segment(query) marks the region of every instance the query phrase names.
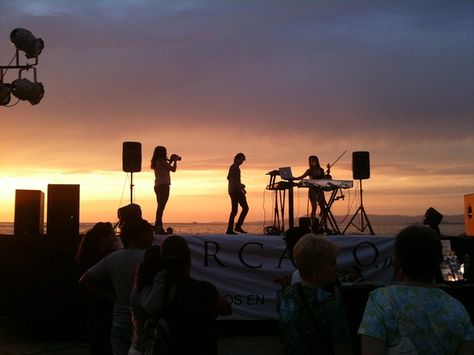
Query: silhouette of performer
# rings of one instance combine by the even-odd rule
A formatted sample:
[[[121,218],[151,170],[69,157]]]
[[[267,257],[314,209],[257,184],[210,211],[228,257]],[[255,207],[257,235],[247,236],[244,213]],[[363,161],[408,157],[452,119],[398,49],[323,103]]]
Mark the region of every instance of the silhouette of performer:
[[[234,158],[234,163],[230,167],[227,177],[228,181],[228,192],[230,196],[232,209],[229,218],[228,226],[226,234],[238,234],[235,232],[246,233],[242,228],[244,221],[249,209],[246,198],[245,185],[241,183],[241,175],[240,166],[246,159],[244,153],[238,153]],[[234,220],[238,210],[238,205],[240,205],[242,209],[234,230]]]
[[[317,187],[310,187],[308,190],[308,198],[310,202],[311,206],[311,223],[313,227],[316,225],[316,216],[317,206],[319,205],[321,213],[325,205],[324,200],[324,193],[321,188]],[[309,168],[305,172],[304,174],[298,177],[295,177],[295,179],[302,179],[308,177],[311,179],[322,179],[330,177],[324,173],[324,169],[320,165],[318,157],[314,155],[308,157]]]
[[[154,150],[153,156],[151,160],[151,167],[154,171],[155,177],[155,182],[154,189],[157,201],[157,206],[155,224],[155,232],[159,234],[167,234],[163,227],[162,219],[164,210],[169,197],[171,180],[170,175],[170,171],[175,172],[177,168],[177,160],[180,160],[180,157],[174,154],[171,155],[170,159],[167,158],[167,151],[165,147],[161,146],[157,146]]]

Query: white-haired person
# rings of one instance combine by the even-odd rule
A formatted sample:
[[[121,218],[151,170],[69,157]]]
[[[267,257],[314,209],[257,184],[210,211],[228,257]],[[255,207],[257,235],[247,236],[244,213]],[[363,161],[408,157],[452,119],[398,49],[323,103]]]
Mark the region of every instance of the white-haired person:
[[[319,354],[323,355],[327,354],[344,355],[351,354],[351,338],[343,304],[334,294],[324,290],[336,282],[338,274],[338,268],[336,260],[338,253],[338,247],[323,237],[312,234],[305,234],[296,244],[293,250],[293,256],[301,277],[302,281],[288,287],[282,293],[279,310],[280,324],[285,341],[285,349],[289,355]]]
[[[461,303],[436,286],[435,278],[442,260],[442,247],[440,239],[432,229],[424,226],[411,226],[402,230],[396,237],[394,248],[397,272],[400,283],[374,290],[370,294],[359,330],[363,355],[394,354],[402,353],[399,348],[404,348],[407,354],[428,354],[432,355],[443,354],[474,354],[474,329],[468,314]]]

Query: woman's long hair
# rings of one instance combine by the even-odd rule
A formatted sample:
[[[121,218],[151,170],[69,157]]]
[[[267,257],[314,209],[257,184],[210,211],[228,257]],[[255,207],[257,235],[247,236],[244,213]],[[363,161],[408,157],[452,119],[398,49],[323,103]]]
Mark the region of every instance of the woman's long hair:
[[[153,283],[154,278],[157,273],[163,269],[163,263],[160,254],[160,246],[152,246],[145,251],[145,252],[143,261],[139,264],[136,275],[135,281],[135,285],[138,293],[140,292],[144,287]]]
[[[308,159],[309,167],[312,168],[311,161],[315,161],[316,163],[315,167],[319,169],[321,169],[320,162],[319,163],[319,158],[317,156],[313,155],[310,155]]]
[[[76,260],[79,266],[81,274],[94,265],[104,257],[113,251],[113,235],[114,231],[111,222],[98,222],[89,230],[85,234],[82,238],[79,244],[76,255]]]
[[[167,153],[167,151],[165,147],[163,146],[159,146],[155,147],[153,155],[151,161],[151,169],[154,169],[156,166],[156,161],[159,159],[166,159]]]
[[[175,279],[179,279],[188,275],[190,270],[191,264],[191,256],[188,244],[186,240],[182,236],[172,235],[162,241],[161,246],[161,256],[166,269],[171,277]]]

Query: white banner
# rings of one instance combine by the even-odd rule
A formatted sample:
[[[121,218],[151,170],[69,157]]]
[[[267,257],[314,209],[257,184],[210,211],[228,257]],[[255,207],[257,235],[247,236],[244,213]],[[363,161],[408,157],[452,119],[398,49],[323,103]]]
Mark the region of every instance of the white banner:
[[[286,277],[291,277],[295,267],[288,254],[283,236],[241,235],[234,236],[224,235],[217,235],[201,236],[183,236],[188,241],[192,256],[192,277],[198,280],[207,280],[216,286],[220,294],[225,296],[232,306],[233,315],[224,319],[254,320],[277,319],[277,299],[281,286],[277,280]],[[345,236],[328,236],[327,238],[337,244],[341,250],[338,259],[339,270],[342,274],[354,266],[359,266],[364,280],[377,283],[390,283],[393,277],[393,249],[394,237],[388,236]],[[159,236],[156,240],[157,244],[166,236]]]

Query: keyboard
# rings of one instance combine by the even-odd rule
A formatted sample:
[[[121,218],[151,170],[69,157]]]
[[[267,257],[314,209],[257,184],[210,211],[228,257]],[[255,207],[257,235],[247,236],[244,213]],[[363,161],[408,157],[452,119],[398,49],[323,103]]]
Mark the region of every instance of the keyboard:
[[[302,179],[296,186],[305,188],[314,187],[319,187],[325,190],[331,190],[341,188],[345,189],[353,187],[353,180],[343,180],[323,179]]]

